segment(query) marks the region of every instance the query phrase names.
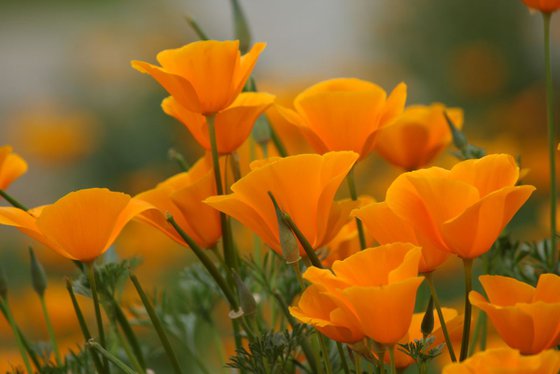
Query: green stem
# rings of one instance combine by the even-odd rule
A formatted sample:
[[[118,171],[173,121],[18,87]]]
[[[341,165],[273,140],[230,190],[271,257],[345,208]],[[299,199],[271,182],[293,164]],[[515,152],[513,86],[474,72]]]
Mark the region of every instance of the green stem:
[[[361,374],[362,373],[361,366],[361,358],[359,354],[355,353],[354,354],[354,363],[355,371],[357,374]]]
[[[136,336],[126,316],[118,304],[114,297],[111,301],[115,315],[116,321],[121,328],[126,338],[130,344],[135,356],[139,363],[141,367],[145,370],[146,366],[143,354],[140,345]]]
[[[316,253],[308,241],[289,215],[284,212],[284,219],[286,223],[294,233],[302,246],[313,266],[320,268],[324,268]]]
[[[463,259],[464,266],[465,280],[465,301],[464,322],[462,340],[461,348],[460,361],[462,361],[466,359],[468,355],[468,351],[470,330],[471,319],[472,307],[469,300],[469,294],[472,289],[472,271],[473,259]]]
[[[348,174],[346,178],[348,185],[352,201],[357,201],[358,197],[356,188],[355,183],[355,179],[354,168],[352,168]],[[360,247],[363,251],[367,246],[363,225],[361,220],[356,217],[355,220],[358,232],[359,237]]]
[[[19,202],[14,198],[6,192],[4,190],[0,189],[0,195],[14,207],[18,208],[22,210],[28,211],[28,210],[24,205]]]
[[[556,211],[557,207],[556,202],[557,198],[556,183],[556,155],[557,151],[556,132],[556,128],[554,118],[554,108],[553,83],[551,70],[550,29],[551,13],[543,13],[544,36],[545,52],[545,61],[547,116],[548,130],[549,152],[550,180],[550,214],[551,246],[552,252],[549,258],[549,265],[552,270],[555,270],[558,253],[556,244],[557,240],[556,231]]]
[[[211,151],[214,175],[217,191],[217,195],[224,195],[224,190],[221,175],[218,150],[217,145],[217,141],[215,125],[215,115],[208,115],[206,116],[211,146]],[[229,269],[236,269],[235,262],[235,256],[231,234],[231,232],[228,227],[228,221],[226,215],[222,212],[220,212],[220,219],[222,235],[224,255],[224,259]]]
[[[327,374],[332,374],[333,370],[332,369],[332,364],[329,355],[329,351],[328,347],[326,343],[326,339],[322,334],[318,333],[318,336],[321,348],[323,354],[324,362]]]
[[[452,363],[457,361],[454,350],[452,342],[449,335],[444,317],[441,309],[441,305],[438,297],[432,277],[431,273],[424,274],[428,284],[430,291],[438,316],[447,347]]]
[[[391,374],[396,374],[396,368],[394,350],[394,346],[390,346],[389,348],[390,366]]]
[[[86,343],[92,339],[91,335],[87,326],[87,324],[82,313],[76,298],[70,280],[66,278],[66,287],[71,299],[74,310],[76,315],[83,335]],[[100,360],[96,351],[90,347],[88,350],[91,354],[98,373],[104,373],[103,365]]]
[[[301,271],[299,263],[299,261],[294,263],[293,262],[292,266],[296,274],[297,280],[298,278],[298,283],[302,292],[303,291],[305,290],[305,284],[303,280]]]
[[[91,339],[87,344],[90,347],[95,350],[102,355],[105,359],[109,361],[124,372],[128,374],[136,374],[138,373],[129,367],[115,356],[102,347],[100,344]]]
[[[239,158],[239,156],[236,151],[235,151],[230,154],[230,163],[231,165],[234,182],[237,182],[240,178],[241,180],[241,168]]]
[[[20,354],[24,362],[24,364],[28,373],[32,373],[30,362],[28,357],[20,335],[19,330],[13,316],[6,299],[0,296],[0,302],[5,313],[6,318],[12,329],[15,337]]]
[[[342,345],[340,342],[336,342],[337,349],[340,357],[343,370],[345,374],[350,374],[350,371]]]
[[[239,309],[239,305],[235,297],[233,292],[214,264],[201,248],[197,245],[195,241],[186,234],[176,222],[172,216],[168,214],[167,220],[174,228],[181,237],[188,245],[199,259],[213,278],[224,294],[230,304],[231,308],[236,311]]]
[[[62,364],[61,356],[54,331],[49,315],[48,310],[46,306],[45,298],[44,294],[40,294],[39,297],[42,309],[42,310],[51,344],[53,348],[55,354],[55,358],[58,365],[61,366]]]
[[[156,331],[166,353],[171,362],[175,373],[180,374],[182,373],[180,365],[178,360],[172,348],[163,326],[152,305],[150,301],[143,290],[136,276],[132,273],[130,273],[129,276],[141,300]]]
[[[273,127],[269,124],[270,132],[271,139],[280,156],[283,157],[287,157],[288,153],[284,145]]]
[[[116,330],[115,328],[117,338],[120,344],[123,348],[130,362],[135,369],[138,373],[145,373],[146,371],[141,365],[127,340],[123,336],[121,331],[117,328]]]
[[[101,312],[100,304],[98,296],[96,283],[95,276],[95,271],[94,267],[93,262],[87,263],[87,268],[88,278],[92,295],[98,331],[100,343],[103,347],[106,347],[106,343],[102,317]],[[108,373],[109,367],[108,362],[106,357],[103,358],[104,365]]]

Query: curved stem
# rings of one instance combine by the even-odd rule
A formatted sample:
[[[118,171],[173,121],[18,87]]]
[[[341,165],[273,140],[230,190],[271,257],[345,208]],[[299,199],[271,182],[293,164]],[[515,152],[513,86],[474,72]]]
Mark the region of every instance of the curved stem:
[[[5,313],[6,318],[9,324],[13,331],[17,344],[20,354],[24,362],[24,364],[28,373],[33,373],[31,367],[30,362],[28,357],[20,335],[19,331],[12,313],[10,309],[6,299],[0,296],[0,303],[2,303],[2,307]]]
[[[19,202],[14,198],[6,192],[4,190],[0,189],[0,196],[1,196],[9,203],[14,207],[18,208],[22,210],[28,211],[28,210],[24,205]]]
[[[127,374],[137,374],[137,372],[132,369],[115,356],[105,349],[98,343],[92,339],[86,344],[90,347],[94,349],[103,356],[106,360],[110,361],[117,367]]]
[[[358,199],[355,183],[354,168],[352,168],[346,177],[352,201],[357,201]],[[360,247],[363,251],[367,246],[364,229],[361,220],[356,217],[355,220],[358,232],[360,244]]]
[[[550,182],[550,216],[551,254],[549,257],[549,267],[554,270],[557,259],[557,249],[556,244],[557,240],[556,233],[556,211],[557,207],[556,202],[556,143],[556,128],[554,118],[554,108],[553,83],[551,69],[550,34],[550,29],[551,13],[543,13],[544,38],[545,50],[545,62],[547,115],[549,150]]]
[[[57,365],[61,366],[62,362],[60,353],[56,338],[46,305],[44,294],[39,295],[39,296],[43,314],[47,328],[48,333],[50,340],[52,346],[55,354],[55,358]]]
[[[465,280],[465,303],[464,320],[462,340],[460,358],[460,362],[466,359],[468,355],[468,351],[470,330],[472,308],[471,304],[469,300],[469,294],[472,289],[472,269],[473,259],[463,259],[464,266]]]
[[[456,362],[457,360],[453,347],[451,339],[450,339],[445,320],[441,309],[441,305],[434,285],[431,272],[424,274],[427,281],[438,316],[449,354],[452,362]]]
[[[105,348],[106,347],[106,343],[104,330],[103,323],[97,289],[95,277],[95,271],[94,267],[93,262],[87,263],[88,280],[90,284],[96,319],[98,330],[99,335],[100,345]],[[108,361],[106,356],[103,356],[105,369],[109,372],[109,366]]]

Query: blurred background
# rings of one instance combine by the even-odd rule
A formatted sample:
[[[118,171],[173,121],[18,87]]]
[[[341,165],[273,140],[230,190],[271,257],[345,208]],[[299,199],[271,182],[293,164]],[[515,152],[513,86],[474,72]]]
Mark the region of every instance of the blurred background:
[[[29,162],[29,172],[10,187],[9,192],[30,207],[48,203],[75,189],[98,186],[135,194],[151,187],[179,170],[166,154],[171,146],[193,161],[203,153],[182,125],[162,112],[159,105],[166,94],[152,79],[130,68],[130,60],[137,59],[154,63],[157,52],[197,40],[184,18],[187,14],[194,18],[213,39],[230,39],[234,36],[229,0],[101,0],[97,1],[57,0],[0,1],[0,145],[9,144]],[[530,13],[519,0],[352,0],[240,0],[252,29],[253,40],[269,43],[257,64],[255,75],[260,89],[277,95],[279,102],[288,104],[299,91],[320,80],[348,76],[371,80],[389,91],[402,80],[408,84],[408,104],[442,103],[465,109],[464,129],[469,140],[491,152],[507,152],[520,157],[522,167],[530,170],[523,182],[537,186],[538,194],[525,206],[512,225],[516,238],[540,239],[547,233],[547,158],[541,15]],[[149,283],[160,285],[188,260],[186,252],[154,230],[131,224],[115,245],[120,256],[142,255],[145,260],[138,273]],[[29,288],[27,245],[32,243],[14,230],[0,227],[0,262],[8,275],[11,302],[21,323],[37,338],[45,337],[41,321],[30,327],[25,324],[40,306]],[[62,296],[49,299],[54,308],[59,305],[54,329],[66,334],[70,345],[79,340],[71,338],[76,331],[68,326],[69,305],[61,283],[74,267],[48,251],[37,247],[37,253],[52,278],[51,291]],[[383,201],[385,189],[399,172],[374,155],[358,168],[359,190]],[[553,71],[560,74],[560,24],[553,19]],[[14,349],[11,334],[1,321],[0,351],[6,358]],[[449,166],[453,159],[447,151],[435,164]],[[0,369],[9,360],[0,358]]]

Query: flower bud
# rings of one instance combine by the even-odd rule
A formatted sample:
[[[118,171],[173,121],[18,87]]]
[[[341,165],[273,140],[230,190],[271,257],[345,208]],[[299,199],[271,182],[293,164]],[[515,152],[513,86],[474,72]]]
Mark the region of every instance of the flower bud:
[[[434,312],[433,299],[434,298],[430,297],[428,305],[421,324],[421,330],[424,337],[425,338],[432,333],[432,332],[434,328]]]
[[[244,315],[250,316],[255,314],[257,309],[257,305],[253,295],[241,278],[236,272],[232,270],[232,275],[235,282],[238,293],[240,306],[241,306]]]
[[[281,210],[271,192],[268,193],[274,205],[276,213],[278,223],[279,233],[279,239],[281,246],[283,256],[287,264],[297,263],[301,258],[299,252],[298,241],[295,235],[286,222],[284,217],[286,213]]]

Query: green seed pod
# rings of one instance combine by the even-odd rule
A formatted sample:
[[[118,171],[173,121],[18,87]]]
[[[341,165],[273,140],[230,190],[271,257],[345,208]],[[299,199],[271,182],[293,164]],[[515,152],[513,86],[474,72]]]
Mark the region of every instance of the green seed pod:
[[[32,286],[35,291],[39,296],[43,296],[45,291],[47,287],[47,278],[43,267],[36,257],[32,248],[29,246],[30,263]]]
[[[431,334],[434,328],[434,313],[433,300],[431,296],[424,316],[421,325],[421,330],[424,336],[425,337],[426,337]]]

